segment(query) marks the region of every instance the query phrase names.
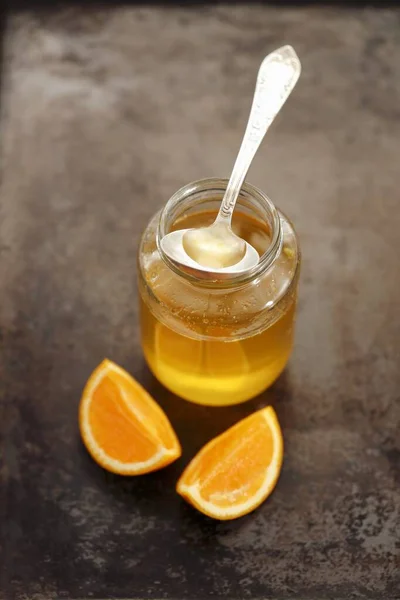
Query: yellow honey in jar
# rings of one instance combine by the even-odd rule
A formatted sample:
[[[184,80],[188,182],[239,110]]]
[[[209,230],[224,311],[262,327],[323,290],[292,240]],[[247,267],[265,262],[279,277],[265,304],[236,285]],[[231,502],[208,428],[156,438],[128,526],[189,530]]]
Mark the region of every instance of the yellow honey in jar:
[[[162,384],[181,397],[200,404],[227,405],[242,402],[255,396],[271,385],[286,366],[293,344],[299,258],[297,239],[292,226],[259,190],[244,184],[234,216],[233,231],[255,247],[264,262],[247,278],[240,276],[233,283],[197,281],[185,272],[180,272],[162,255],[157,242],[163,215],[154,217],[144,233],[139,252],[139,280],[141,312],[141,331],[143,351],[149,367]],[[186,186],[173,197],[163,212],[169,210],[169,231],[211,224],[215,218],[218,205],[225,189],[223,180],[205,180]],[[173,210],[177,204],[180,210]]]

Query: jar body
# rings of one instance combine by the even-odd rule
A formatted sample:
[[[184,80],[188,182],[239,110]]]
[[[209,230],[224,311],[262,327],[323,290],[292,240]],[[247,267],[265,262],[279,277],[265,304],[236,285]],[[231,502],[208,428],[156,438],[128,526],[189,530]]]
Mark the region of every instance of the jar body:
[[[157,231],[160,215],[155,215],[148,224],[141,241],[138,258],[138,270],[140,301],[140,320],[142,347],[148,365],[159,381],[174,393],[190,401],[210,405],[228,405],[242,402],[259,394],[273,383],[285,367],[292,349],[300,256],[296,234],[290,222],[279,212],[281,235],[278,249],[273,261],[262,271],[245,281],[239,281],[227,286],[216,283],[205,285],[172,270],[163,258],[157,245]],[[239,200],[233,225],[236,232],[256,246],[260,254],[269,245],[271,238],[270,226],[262,218],[262,193],[258,191],[260,205],[258,215],[254,203],[255,188],[246,184]],[[178,220],[177,229],[205,225],[212,222],[226,185],[223,180],[205,180],[194,184],[196,193],[192,190],[194,212],[183,220]],[[206,182],[210,182],[206,193],[201,194]]]

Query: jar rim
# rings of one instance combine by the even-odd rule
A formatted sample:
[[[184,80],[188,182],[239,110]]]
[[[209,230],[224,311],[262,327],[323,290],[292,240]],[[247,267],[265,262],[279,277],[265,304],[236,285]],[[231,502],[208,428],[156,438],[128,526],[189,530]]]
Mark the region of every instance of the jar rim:
[[[203,287],[226,288],[241,286],[252,281],[266,272],[273,264],[281,250],[283,238],[280,215],[274,204],[264,192],[252,184],[245,182],[240,190],[239,198],[247,197],[255,201],[268,214],[271,231],[271,242],[256,265],[251,270],[226,280],[206,280],[198,278],[177,266],[162,249],[161,241],[168,232],[168,215],[181,204],[192,196],[211,191],[223,193],[227,187],[228,179],[214,177],[197,180],[187,184],[176,191],[161,210],[156,235],[156,241],[158,250],[165,264],[178,275],[192,283]]]

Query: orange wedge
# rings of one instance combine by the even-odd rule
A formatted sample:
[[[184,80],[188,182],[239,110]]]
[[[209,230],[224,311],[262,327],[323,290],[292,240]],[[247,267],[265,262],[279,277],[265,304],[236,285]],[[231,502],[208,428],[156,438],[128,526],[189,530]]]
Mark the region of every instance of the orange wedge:
[[[160,407],[135,379],[119,366],[108,360],[104,360],[91,375],[84,389],[79,410],[79,423],[81,435],[86,448],[97,463],[111,472],[123,475],[138,475],[157,470],[176,460],[181,454],[180,444],[168,419]]]
[[[221,520],[235,519],[254,510],[269,496],[276,484],[281,470],[283,453],[283,441],[280,426],[275,412],[272,407],[267,407],[250,415],[204,446],[184,471],[177,485],[177,492],[200,511],[210,517]]]

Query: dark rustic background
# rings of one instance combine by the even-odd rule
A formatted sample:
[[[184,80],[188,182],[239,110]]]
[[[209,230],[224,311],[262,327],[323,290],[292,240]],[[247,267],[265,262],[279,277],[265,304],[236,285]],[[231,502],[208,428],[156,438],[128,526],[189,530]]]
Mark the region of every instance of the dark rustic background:
[[[399,599],[400,366],[399,267],[400,11],[396,8],[285,7],[260,5],[132,6],[66,6],[51,11],[29,8],[9,13],[4,32],[1,106],[0,279],[1,522],[0,599],[41,600],[52,598],[160,598],[194,600],[200,598]],[[304,255],[295,352],[286,373],[270,391],[252,403],[228,409],[199,408],[167,394],[149,375],[139,347],[134,256],[139,235],[152,213],[180,186],[198,177],[228,176],[244,129],[259,63],[265,54],[284,43],[293,43],[303,62],[302,79],[256,159],[248,180],[264,189],[297,224]],[[105,355],[124,366],[149,388],[171,417],[186,451],[181,461],[158,474],[133,480],[110,476],[94,464],[83,449],[77,429],[77,409],[82,388],[91,371]],[[182,503],[174,492],[174,483],[186,462],[205,441],[265,402],[275,405],[284,431],[286,452],[283,472],[274,495],[254,514],[233,523],[213,523]]]

